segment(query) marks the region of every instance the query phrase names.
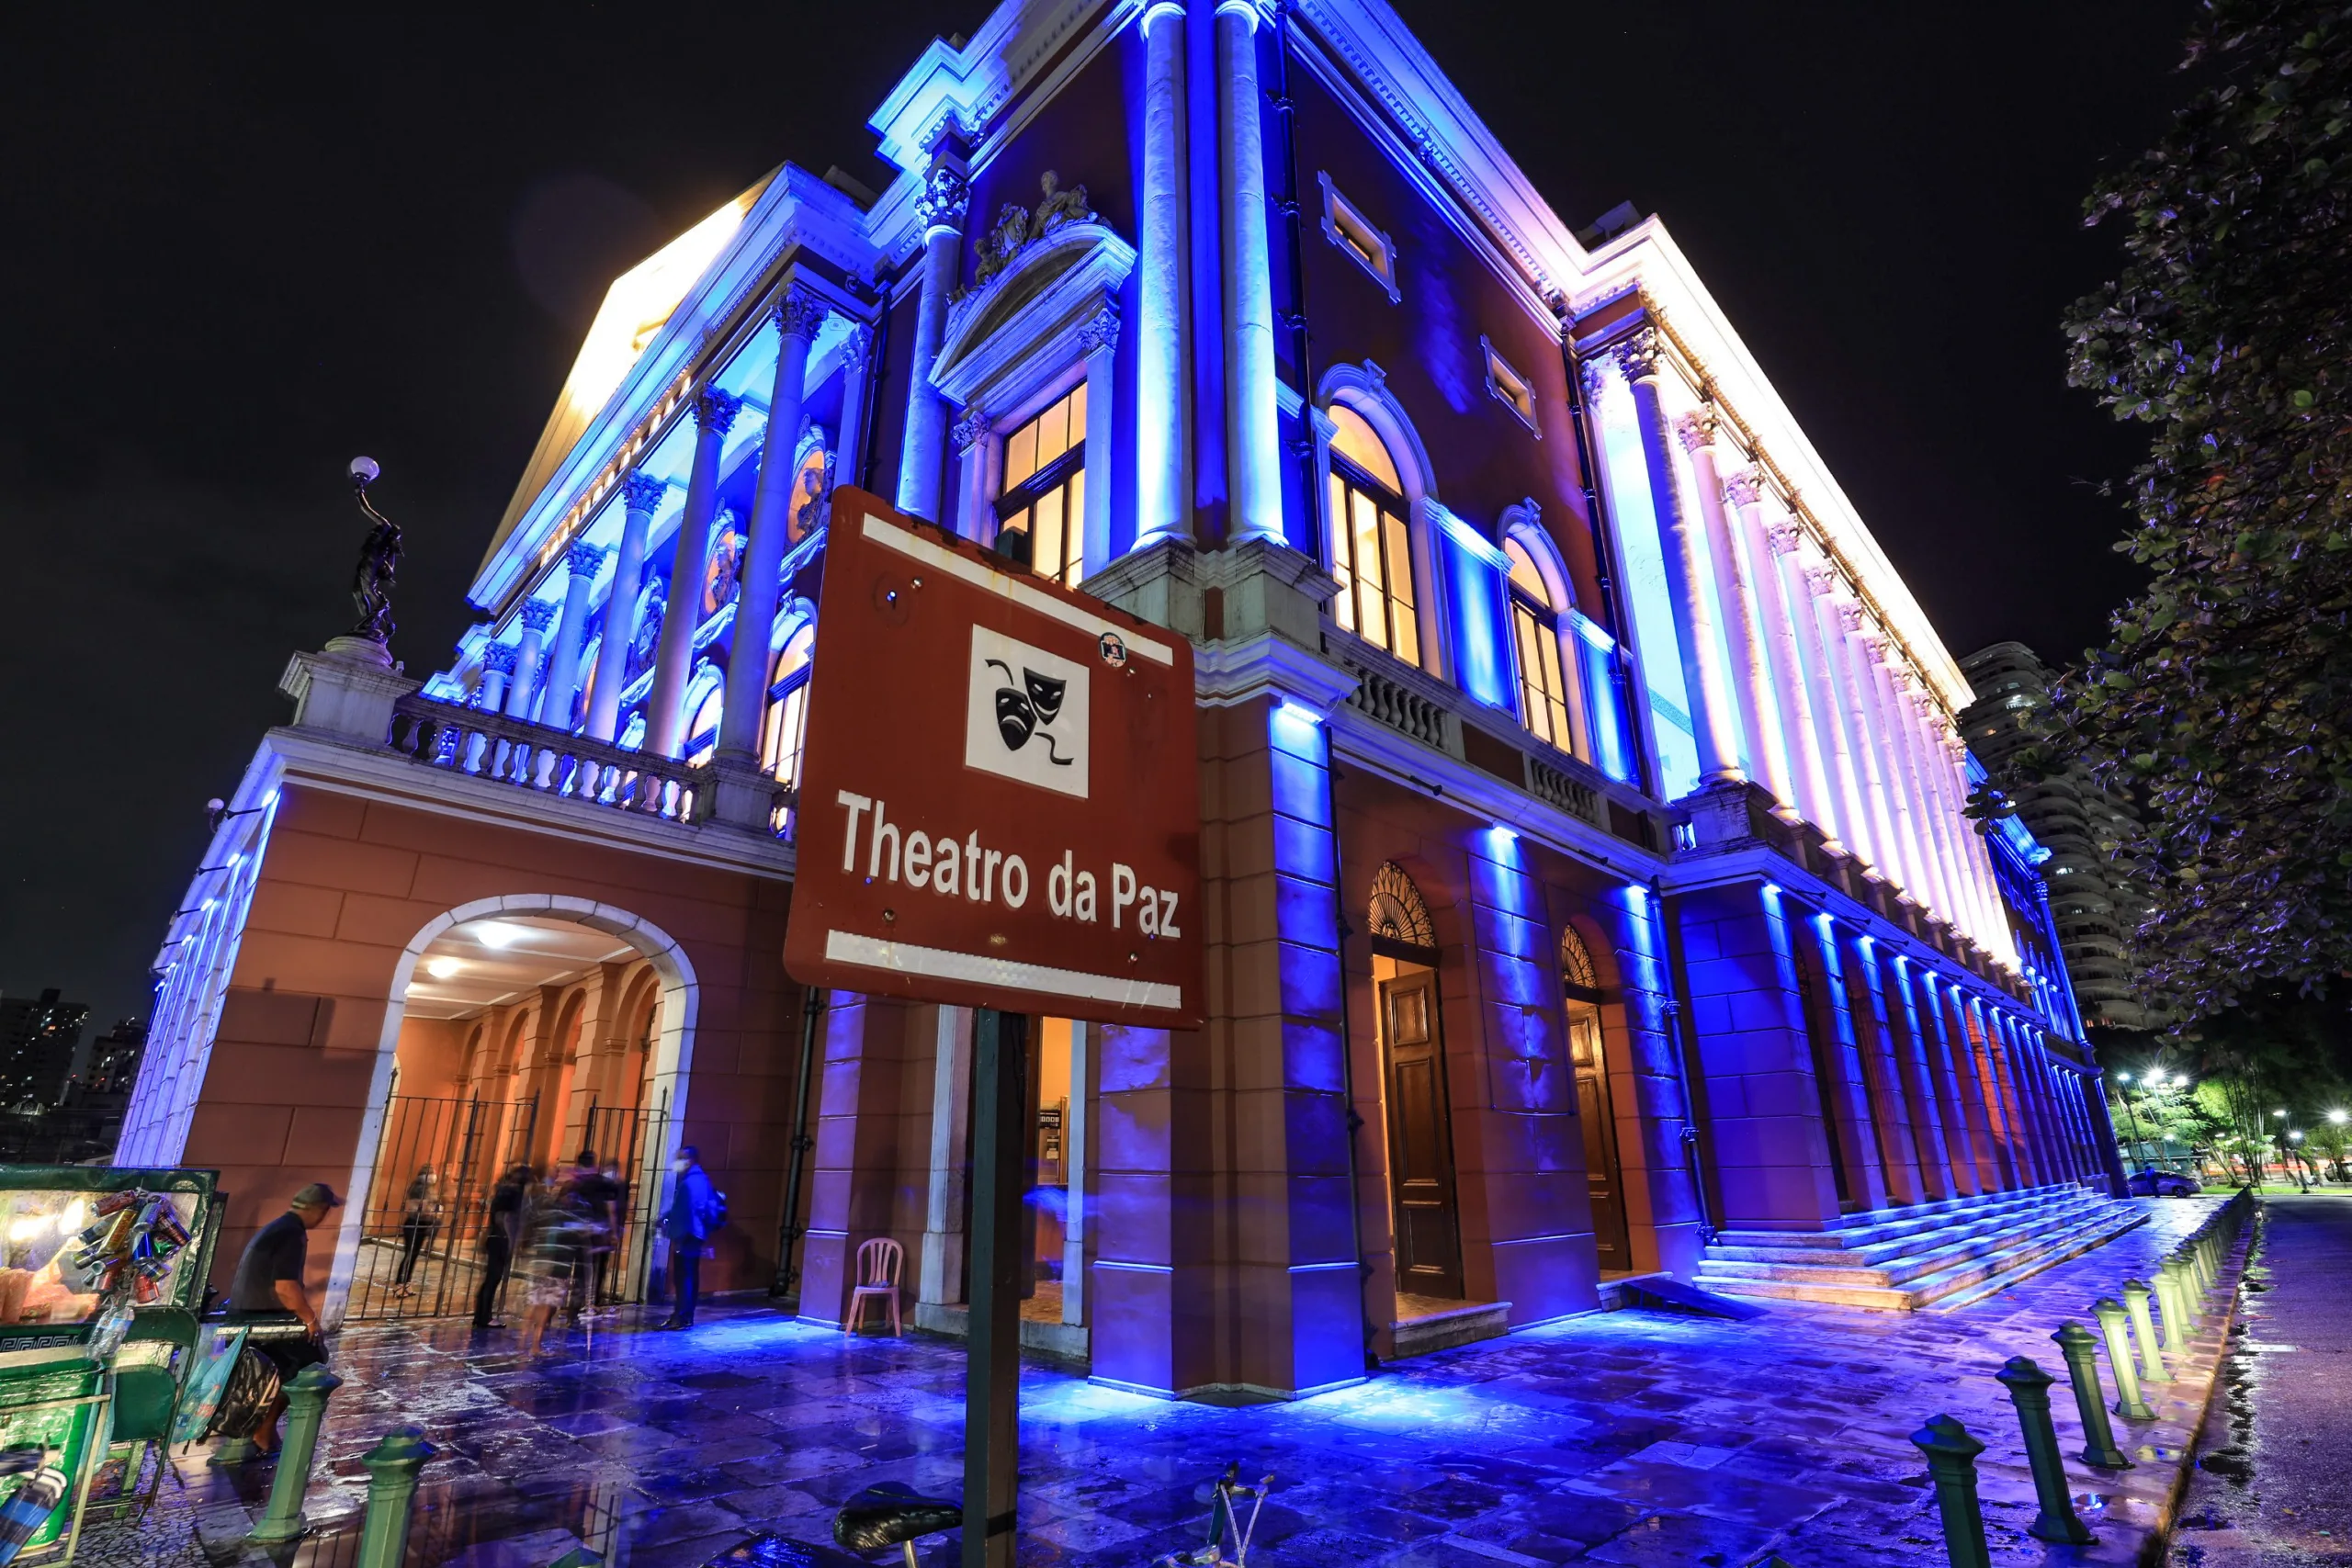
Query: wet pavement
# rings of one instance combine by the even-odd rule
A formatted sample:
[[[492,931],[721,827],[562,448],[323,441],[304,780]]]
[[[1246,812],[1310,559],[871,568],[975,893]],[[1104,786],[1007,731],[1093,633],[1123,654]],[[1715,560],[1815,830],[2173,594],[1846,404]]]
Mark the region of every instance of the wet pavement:
[[[2223,1371],[2224,1399],[2217,1402],[2205,1434],[2205,1452],[2191,1483],[2168,1561],[2184,1568],[2297,1568],[2306,1564],[2352,1564],[2352,1467],[2345,1458],[2352,1438],[2352,1195],[2268,1196],[2264,1236],[2248,1269],[2240,1334]]]
[[[2152,1221],[2099,1249],[1957,1313],[1896,1315],[1784,1305],[1745,1324],[1635,1310],[1598,1314],[1395,1365],[1365,1384],[1295,1404],[1229,1407],[1161,1402],[1099,1387],[1043,1361],[1023,1367],[1022,1562],[1082,1568],[1140,1564],[1200,1540],[1199,1486],[1231,1460],[1274,1481],[1250,1559],[1273,1568],[1487,1568],[1577,1562],[1744,1567],[1776,1551],[1796,1568],[1945,1562],[1924,1468],[1907,1436],[1928,1416],[1950,1412],[1988,1445],[1980,1467],[1996,1563],[2135,1561],[2171,1497],[2177,1463],[2205,1405],[2201,1376],[2152,1390],[2159,1418],[2117,1433],[2140,1465],[2114,1479],[2070,1463],[2070,1480],[2100,1541],[2083,1551],[2052,1551],[2022,1534],[2033,1509],[2014,1412],[1992,1373],[2009,1355],[2029,1354],[2057,1375],[2058,1432],[2069,1452],[2082,1445],[2051,1331],[2157,1260],[2216,1201],[2144,1201]],[[331,1406],[307,1512],[325,1527],[297,1562],[329,1568],[354,1562],[366,1449],[394,1426],[415,1423],[439,1451],[426,1467],[408,1562],[415,1568],[537,1568],[583,1544],[618,1568],[684,1568],[760,1530],[823,1542],[839,1503],[877,1480],[953,1494],[961,1481],[963,1354],[953,1341],[846,1337],[749,1306],[713,1308],[685,1335],[604,1323],[533,1367],[518,1362],[506,1335],[476,1348],[461,1323],[367,1326],[339,1337],[334,1369],[346,1382]],[[85,1562],[202,1566],[193,1531],[232,1541],[267,1489],[267,1468],[212,1471],[202,1449],[182,1456],[144,1529],[94,1532]],[[952,1563],[951,1544],[930,1542],[924,1563]]]

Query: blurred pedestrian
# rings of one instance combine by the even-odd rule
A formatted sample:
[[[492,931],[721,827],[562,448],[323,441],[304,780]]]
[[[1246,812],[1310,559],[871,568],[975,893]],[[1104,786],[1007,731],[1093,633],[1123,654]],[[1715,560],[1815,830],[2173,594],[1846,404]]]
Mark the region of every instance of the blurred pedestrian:
[[[519,1164],[510,1167],[492,1190],[481,1242],[482,1276],[475,1299],[471,1325],[479,1331],[502,1326],[492,1317],[518,1245],[525,1232],[526,1212],[533,1173],[527,1165]]]
[[[296,1191],[288,1211],[257,1232],[242,1253],[231,1285],[230,1306],[232,1316],[295,1316],[305,1331],[301,1337],[274,1336],[248,1340],[252,1347],[275,1365],[281,1384],[303,1367],[326,1361],[322,1323],[309,1298],[305,1278],[308,1235],[343,1201],[326,1183],[313,1182]],[[287,1405],[282,1392],[267,1403],[250,1436],[263,1453],[274,1452],[277,1445],[277,1425]]]
[[[707,1254],[709,1238],[726,1220],[726,1202],[699,1163],[697,1148],[690,1145],[681,1146],[673,1167],[674,1175],[671,1201],[662,1219],[662,1232],[670,1244],[670,1280],[674,1299],[671,1315],[660,1327],[687,1329],[694,1325],[702,1258]]]
[[[429,1163],[419,1169],[407,1189],[403,1206],[401,1258],[395,1280],[394,1296],[406,1296],[413,1293],[412,1281],[417,1260],[438,1229],[442,1212],[439,1177],[435,1167]]]

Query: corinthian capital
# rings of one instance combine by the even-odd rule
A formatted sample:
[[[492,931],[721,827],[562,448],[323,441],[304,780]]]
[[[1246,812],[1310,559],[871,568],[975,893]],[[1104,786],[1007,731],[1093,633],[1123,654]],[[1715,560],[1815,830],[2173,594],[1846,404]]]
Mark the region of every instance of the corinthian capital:
[[[1804,536],[1803,527],[1794,518],[1786,516],[1766,523],[1765,533],[1769,546],[1777,556],[1795,556],[1802,543]]]
[[[847,326],[841,338],[842,351],[846,362],[852,365],[860,364],[866,360],[871,352],[875,336],[873,328],[865,323],[853,321]]]
[[[515,645],[501,642],[488,644],[483,652],[483,666],[486,671],[510,676],[516,667],[517,650]]]
[[[958,452],[974,448],[990,434],[990,419],[978,403],[967,406],[965,415],[953,425],[950,437]]]
[[[694,418],[699,429],[721,438],[727,435],[741,408],[741,399],[714,388],[705,388],[694,405]]]
[[[601,570],[606,552],[605,547],[582,541],[575,541],[569,547],[566,558],[567,570],[572,577],[591,581]]]
[[[1082,348],[1089,353],[1101,349],[1115,349],[1120,333],[1121,320],[1116,308],[1107,303],[1080,328],[1079,337]]]
[[[665,481],[639,470],[633,470],[625,479],[622,485],[626,511],[632,513],[640,513],[650,515],[657,510],[669,487]]]
[[[1713,447],[1719,420],[1712,406],[1706,406],[1682,415],[1675,421],[1674,428],[1677,437],[1686,452],[1696,455],[1700,450]]]
[[[924,190],[915,200],[915,208],[927,231],[942,229],[961,232],[968,206],[968,184],[961,172],[942,163],[934,163],[927,175]]]
[[[553,602],[532,600],[522,605],[521,618],[527,632],[543,635],[551,627],[558,613],[558,607]]]
[[[1730,474],[1723,479],[1723,486],[1726,499],[1735,506],[1743,507],[1758,503],[1761,494],[1761,476],[1758,469],[1751,468]]]
[[[1859,604],[1847,601],[1840,601],[1834,607],[1839,624],[1847,634],[1853,636],[1864,633],[1865,629],[1870,623],[1865,612]]]
[[[1659,373],[1664,342],[1655,327],[1645,325],[1611,347],[1610,351],[1629,382],[1655,377]]]
[[[781,334],[786,337],[813,338],[821,327],[828,312],[826,305],[811,291],[797,284],[787,288],[775,302],[773,315]]]

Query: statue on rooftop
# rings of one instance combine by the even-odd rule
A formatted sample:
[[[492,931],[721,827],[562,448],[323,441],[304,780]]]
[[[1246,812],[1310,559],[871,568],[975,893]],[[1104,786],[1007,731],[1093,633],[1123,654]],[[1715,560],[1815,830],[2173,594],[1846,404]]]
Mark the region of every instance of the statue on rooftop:
[[[400,527],[378,511],[368,499],[367,486],[379,475],[379,468],[372,459],[363,457],[354,459],[349,469],[356,502],[373,525],[362,546],[350,592],[360,615],[349,635],[386,645],[396,627],[391,616],[390,598],[402,553],[402,536]]]

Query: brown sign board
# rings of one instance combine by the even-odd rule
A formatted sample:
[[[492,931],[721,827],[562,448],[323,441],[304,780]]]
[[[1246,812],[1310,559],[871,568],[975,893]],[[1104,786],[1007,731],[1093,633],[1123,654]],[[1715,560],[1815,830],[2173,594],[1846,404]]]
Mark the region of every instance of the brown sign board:
[[[784,962],[801,983],[911,999],[1153,1027],[1193,1027],[1203,1016],[1198,778],[1192,648],[1184,638],[1030,573],[948,533],[910,520],[867,493],[844,486],[834,491],[820,600],[797,816],[797,871]]]

